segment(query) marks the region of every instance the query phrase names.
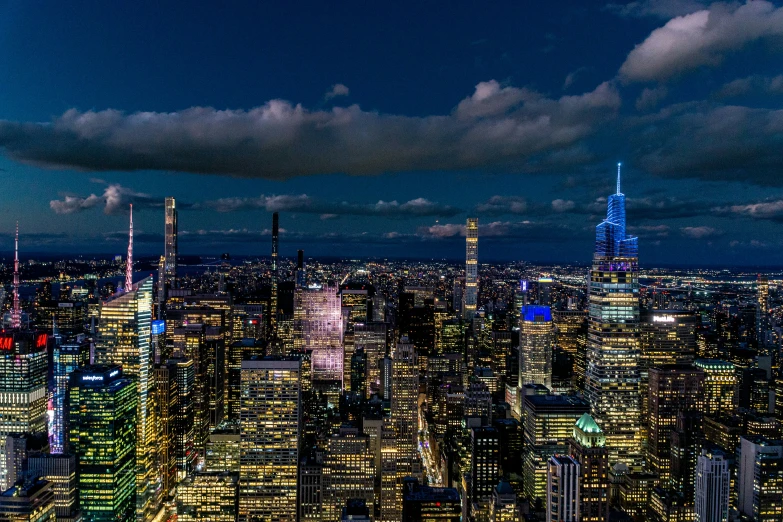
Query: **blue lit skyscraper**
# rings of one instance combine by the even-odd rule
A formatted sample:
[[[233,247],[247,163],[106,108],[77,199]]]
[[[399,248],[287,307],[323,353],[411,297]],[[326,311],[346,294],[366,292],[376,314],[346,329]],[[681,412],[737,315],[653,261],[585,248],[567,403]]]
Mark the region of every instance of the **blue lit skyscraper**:
[[[641,466],[641,438],[639,357],[640,353],[639,320],[638,238],[628,236],[626,229],[625,208],[625,197],[620,188],[620,163],[618,165],[617,192],[608,198],[607,218],[596,227],[595,250],[589,285],[589,325],[585,393],[591,405],[591,413],[605,434],[611,463],[623,462],[633,466]]]
[[[90,343],[85,337],[81,336],[77,340],[61,344],[55,343],[52,350],[52,413],[49,437],[50,443],[50,452],[54,454],[63,453],[66,441],[65,424],[65,414],[69,375],[78,368],[89,365],[90,361]]]

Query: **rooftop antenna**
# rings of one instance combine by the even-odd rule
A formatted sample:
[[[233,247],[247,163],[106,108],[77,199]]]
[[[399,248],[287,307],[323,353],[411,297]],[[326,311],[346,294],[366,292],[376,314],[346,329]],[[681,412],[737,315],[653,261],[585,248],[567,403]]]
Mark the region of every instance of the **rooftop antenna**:
[[[11,317],[12,321],[11,328],[21,328],[21,313],[19,299],[19,287],[20,283],[19,272],[19,267],[18,244],[19,233],[18,220],[16,224],[15,243],[14,274],[13,277],[14,292],[13,303],[13,308]]]
[[[616,193],[621,195],[621,162],[618,162],[617,167],[617,189]]]
[[[130,204],[130,214],[129,237],[129,242],[128,247],[126,268],[125,287],[126,292],[130,291],[132,288],[133,255],[133,225],[132,204]]]

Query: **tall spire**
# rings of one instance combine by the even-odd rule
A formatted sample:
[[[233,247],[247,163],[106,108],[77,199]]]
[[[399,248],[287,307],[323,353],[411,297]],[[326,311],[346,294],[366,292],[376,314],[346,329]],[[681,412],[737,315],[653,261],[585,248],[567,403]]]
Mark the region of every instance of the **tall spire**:
[[[129,242],[128,247],[126,268],[125,287],[126,292],[132,289],[133,256],[133,225],[132,204],[130,204],[130,214],[129,237]]]
[[[18,220],[16,224],[15,243],[14,274],[13,277],[14,292],[13,301],[13,308],[11,316],[11,323],[12,328],[21,328],[21,313],[19,299],[19,287],[20,283],[19,272],[19,266],[18,245],[19,233]]]
[[[617,189],[616,193],[621,195],[621,164],[622,163],[618,162],[617,167]]]

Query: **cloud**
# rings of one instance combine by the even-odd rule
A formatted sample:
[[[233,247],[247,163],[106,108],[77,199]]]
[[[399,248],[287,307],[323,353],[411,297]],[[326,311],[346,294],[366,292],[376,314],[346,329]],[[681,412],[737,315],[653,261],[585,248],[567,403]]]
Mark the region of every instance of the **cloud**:
[[[582,75],[582,73],[586,72],[592,68],[583,66],[578,68],[567,75],[564,82],[562,89],[565,90],[572,86],[577,79],[578,76]]]
[[[208,208],[221,212],[233,212],[245,210],[263,210],[269,212],[291,212],[321,214],[321,219],[332,219],[342,215],[380,216],[389,217],[411,217],[434,216],[452,217],[463,211],[454,207],[433,202],[425,198],[417,198],[401,203],[395,200],[391,201],[380,200],[376,203],[366,204],[317,200],[305,194],[297,195],[279,195],[252,197],[242,197],[222,198],[201,203],[197,208]]]
[[[526,200],[519,196],[505,196],[495,195],[485,202],[476,206],[475,211],[478,213],[490,215],[511,214],[525,214],[528,210],[528,204]]]
[[[338,84],[333,85],[330,91],[325,94],[325,99],[328,100],[340,96],[347,96],[351,93],[348,87],[341,83],[336,83]]]
[[[717,237],[723,235],[723,232],[712,227],[706,226],[698,226],[694,227],[686,227],[680,228],[680,231],[683,236],[694,239],[707,239]]]
[[[779,173],[781,161],[780,151],[783,144],[783,110],[773,110],[736,106],[715,105],[704,102],[695,102],[669,106],[654,114],[628,120],[625,125],[633,150],[632,164],[654,175],[676,178],[698,178],[710,180],[741,180],[751,183],[777,186],[783,184],[783,178]]]
[[[126,212],[132,203],[136,209],[155,208],[162,208],[164,204],[164,198],[157,198],[145,193],[138,192],[118,184],[108,184],[100,196],[94,194],[84,197],[69,195],[64,195],[63,199],[50,201],[50,207],[56,214],[71,214],[102,206],[105,214],[114,214]],[[101,180],[92,180],[97,183],[105,183]]]
[[[783,199],[774,200],[736,205],[713,208],[713,212],[719,215],[732,215],[751,218],[783,222]]]
[[[779,75],[774,77],[768,77],[757,75],[753,75],[748,77],[736,79],[725,84],[713,95],[717,98],[729,98],[743,95],[755,91],[771,94],[783,94],[783,75]]]
[[[0,146],[11,159],[48,168],[105,171],[165,170],[279,180],[299,176],[334,173],[364,175],[406,171],[449,171],[481,168],[489,171],[528,172],[572,165],[590,155],[580,143],[595,132],[598,124],[614,117],[622,101],[614,85],[605,82],[589,93],[550,99],[528,89],[503,86],[491,80],[477,84],[474,94],[461,101],[450,114],[418,117],[364,111],[356,105],[313,111],[277,98],[251,110],[218,110],[206,107],[196,107],[176,112],[141,112],[128,115],[114,109],[82,112],[72,109],[48,123],[0,121]]]
[[[660,86],[653,88],[644,88],[640,95],[636,101],[635,106],[637,110],[643,111],[651,109],[658,105],[668,94],[668,89],[664,86]]]
[[[538,242],[553,242],[576,239],[584,239],[590,231],[579,227],[568,226],[544,221],[529,221],[494,221],[486,223],[479,222],[479,237],[484,239],[503,240],[526,240]],[[416,232],[417,236],[427,239],[445,239],[460,238],[466,236],[466,226],[462,224],[440,224],[436,225],[419,227]]]
[[[620,69],[620,76],[627,81],[663,81],[689,70],[702,66],[714,66],[720,63],[725,55],[755,41],[783,36],[783,7],[779,8],[766,0],[750,0],[743,5],[716,3],[705,9],[680,16],[669,21],[662,27],[655,30],[631,51]]]
[[[553,211],[560,213],[567,212],[573,210],[576,206],[575,202],[571,200],[554,199],[551,204]]]
[[[617,15],[623,17],[635,18],[646,17],[656,17],[666,19],[689,14],[702,9],[710,2],[706,1],[685,0],[644,0],[640,1],[634,1],[622,4],[610,3],[604,9]]]

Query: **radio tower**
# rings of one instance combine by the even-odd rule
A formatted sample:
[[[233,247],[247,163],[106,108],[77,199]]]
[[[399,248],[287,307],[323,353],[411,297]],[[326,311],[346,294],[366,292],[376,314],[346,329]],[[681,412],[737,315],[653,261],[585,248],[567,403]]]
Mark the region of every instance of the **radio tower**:
[[[132,204],[130,204],[130,215],[129,238],[129,242],[128,247],[126,268],[125,287],[125,292],[131,291],[132,287],[133,258],[133,227]]]
[[[13,278],[14,289],[13,308],[11,315],[11,326],[16,329],[21,328],[21,313],[19,299],[19,287],[20,283],[19,274],[18,239],[19,238],[18,227],[18,221],[16,225],[15,242],[14,275]]]

